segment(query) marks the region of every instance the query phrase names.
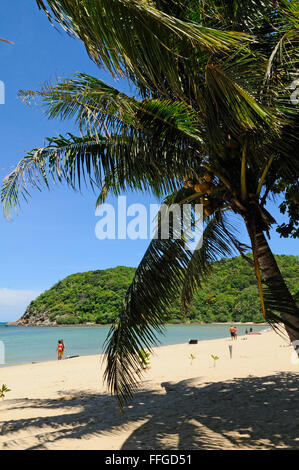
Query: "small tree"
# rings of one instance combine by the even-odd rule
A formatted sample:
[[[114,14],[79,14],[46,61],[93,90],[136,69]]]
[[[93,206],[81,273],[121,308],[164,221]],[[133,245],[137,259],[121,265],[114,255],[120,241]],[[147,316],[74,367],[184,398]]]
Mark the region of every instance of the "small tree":
[[[216,367],[216,361],[220,358],[217,356],[212,354],[211,357],[213,358],[214,362],[214,367]]]
[[[194,354],[193,356],[192,352],[189,356],[189,357],[191,360],[190,364],[192,365],[192,361],[196,358]]]
[[[12,391],[4,384],[3,383],[0,389],[0,398],[4,399],[5,395],[5,393]]]

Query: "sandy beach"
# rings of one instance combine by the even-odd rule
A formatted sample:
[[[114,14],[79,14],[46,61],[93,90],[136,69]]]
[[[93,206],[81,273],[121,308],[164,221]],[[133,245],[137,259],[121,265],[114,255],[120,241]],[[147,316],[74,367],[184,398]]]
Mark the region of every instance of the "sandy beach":
[[[284,339],[271,331],[258,335],[240,337],[234,342],[230,338],[204,341],[194,345],[184,344],[156,348],[151,358],[151,367],[145,374],[139,390],[121,417],[115,398],[110,396],[102,380],[103,367],[100,356],[87,356],[64,360],[4,367],[0,368],[0,384],[5,383],[11,390],[0,403],[0,449],[161,449],[166,450],[185,449],[299,449],[298,416],[298,404],[299,363],[291,360],[292,349]],[[233,345],[233,358],[229,354],[229,345]],[[215,366],[211,354],[218,356]],[[190,354],[196,356],[191,362]]]

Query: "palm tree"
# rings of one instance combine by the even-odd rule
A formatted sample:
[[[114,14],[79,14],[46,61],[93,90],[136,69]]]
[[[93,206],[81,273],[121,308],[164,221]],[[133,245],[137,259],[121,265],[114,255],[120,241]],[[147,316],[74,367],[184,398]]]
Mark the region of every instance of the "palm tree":
[[[299,338],[299,312],[279,270],[265,236],[275,221],[264,206],[281,179],[293,181],[299,166],[296,156],[298,118],[287,89],[298,62],[294,45],[298,37],[298,19],[293,2],[283,1],[268,2],[257,8],[255,2],[236,1],[232,9],[230,2],[214,1],[180,3],[169,1],[142,2],[130,0],[102,0],[48,1],[49,9],[42,1],[36,0],[40,7],[45,9],[51,20],[57,21],[69,32],[83,41],[90,56],[116,76],[125,76],[136,86],[136,97],[130,97],[97,79],[83,74],[46,86],[38,92],[26,91],[19,92],[26,102],[41,101],[48,118],[74,118],[82,131],[80,137],[70,135],[48,139],[46,147],[35,149],[22,159],[14,171],[6,177],[2,190],[2,199],[6,213],[18,205],[20,193],[26,198],[29,184],[38,188],[42,181],[49,185],[49,178],[64,179],[74,187],[80,186],[82,178],[99,187],[99,205],[111,193],[117,195],[129,189],[144,191],[150,190],[167,204],[200,203],[204,205],[205,227],[201,249],[191,251],[186,248],[183,239],[164,240],[158,237],[152,240],[138,268],[127,294],[118,320],[111,329],[106,343],[107,361],[106,378],[111,389],[118,397],[121,407],[136,388],[140,372],[139,349],[149,349],[156,342],[156,332],[163,328],[167,309],[177,292],[181,292],[183,308],[187,308],[194,291],[208,274],[214,260],[237,249],[255,271],[264,317],[269,322],[283,322],[291,342]],[[247,247],[239,242],[226,217],[229,211],[242,217],[251,240],[252,259],[245,254]]]

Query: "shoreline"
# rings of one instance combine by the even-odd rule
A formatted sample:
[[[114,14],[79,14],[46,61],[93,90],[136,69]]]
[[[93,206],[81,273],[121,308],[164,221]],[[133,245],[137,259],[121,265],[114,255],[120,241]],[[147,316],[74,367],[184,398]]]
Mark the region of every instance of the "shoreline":
[[[207,341],[216,341],[219,339],[231,339],[229,331],[224,326],[227,327],[232,323],[222,323],[195,324],[178,324],[180,325],[166,324],[165,326],[170,328],[175,327],[182,327],[183,334],[179,334],[175,339],[175,343],[170,340],[167,341],[167,330],[165,333],[160,339],[157,344],[152,346],[152,349],[168,346],[177,346],[188,343],[190,339],[196,339],[200,343]],[[0,365],[0,371],[9,367],[14,367],[19,365],[34,364],[42,364],[49,362],[57,361],[57,354],[50,353],[50,358],[46,350],[42,350],[38,353],[37,353],[23,357],[20,353],[15,357],[13,355],[10,359],[7,355],[9,362]],[[98,356],[104,354],[101,345],[97,353],[94,347],[89,351],[84,350],[71,344],[70,349],[67,346],[63,360],[74,359],[72,358],[79,357]],[[218,336],[219,332],[214,338],[212,334],[208,334],[206,339],[204,334],[199,331],[194,332],[193,326],[195,327],[222,326],[224,327],[221,330],[220,336]],[[243,325],[243,331],[239,333],[238,338],[242,338],[245,333],[245,326],[255,326],[260,329],[254,333],[264,332],[271,329],[267,323],[263,324],[257,323],[255,324],[251,322],[250,324],[244,323],[233,323],[237,326]],[[11,340],[11,349],[13,344],[14,333],[12,332],[10,336]],[[82,325],[82,330],[86,328],[92,328],[92,325],[86,327]],[[37,341],[38,341],[39,335],[35,335]],[[104,337],[108,329],[108,327],[104,332]],[[189,327],[185,332],[184,327]],[[169,332],[171,340],[171,329]],[[68,330],[64,330],[66,335]],[[54,325],[51,329],[55,328]]]
[[[44,325],[46,324],[26,324],[24,325],[16,324],[16,322],[9,322],[0,324],[0,326],[7,327],[15,326],[16,327],[55,327],[59,328],[60,327],[110,327],[113,325],[112,323],[106,324],[89,323],[81,324],[50,324]],[[187,321],[185,322],[177,322],[165,323],[165,326],[188,325],[267,325],[269,324],[266,322],[213,322],[191,321]]]
[[[59,360],[57,359],[52,359],[39,361],[27,362],[8,364],[0,364],[0,371],[8,367],[15,367],[32,365],[39,364],[55,363]],[[103,353],[96,354],[92,353],[93,354],[85,354],[77,355],[69,357],[63,357],[62,361],[79,358],[91,357],[96,358],[102,358],[106,355]],[[212,339],[208,339],[198,340],[198,345],[208,342],[221,341],[231,341],[232,344],[234,344],[230,337],[228,335],[227,337]],[[169,345],[152,346],[152,350],[154,351],[161,348],[176,347],[184,345],[190,346],[188,342],[184,342],[180,343],[177,343]],[[242,338],[248,335],[240,335],[236,341]]]

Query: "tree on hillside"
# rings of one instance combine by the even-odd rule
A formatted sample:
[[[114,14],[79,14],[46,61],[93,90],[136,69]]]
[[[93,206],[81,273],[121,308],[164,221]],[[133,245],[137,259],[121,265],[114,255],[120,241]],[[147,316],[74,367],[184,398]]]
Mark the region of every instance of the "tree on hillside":
[[[31,151],[4,181],[1,198],[6,212],[18,205],[20,193],[26,197],[29,185],[39,187],[42,180],[49,184],[49,178],[64,179],[74,187],[80,186],[83,177],[101,188],[98,203],[102,203],[110,192],[117,195],[126,190],[151,191],[169,205],[173,203],[204,204],[205,228],[202,248],[193,252],[187,250],[182,239],[152,240],[129,287],[119,319],[111,330],[107,344],[107,365],[106,376],[111,390],[117,394],[121,406],[137,385],[136,369],[139,360],[138,351],[152,344],[165,319],[164,311],[171,303],[175,292],[182,291],[182,308],[189,306],[194,291],[208,274],[213,260],[237,250],[255,271],[264,317],[270,322],[283,321],[291,341],[299,338],[299,313],[298,308],[284,281],[266,238],[275,221],[265,207],[268,199],[285,185],[288,197],[282,210],[287,210],[290,218],[289,224],[280,228],[282,235],[296,235],[298,222],[297,180],[299,163],[296,156],[298,123],[298,110],[290,99],[290,86],[295,76],[298,58],[295,46],[298,40],[298,2],[279,0],[257,3],[252,0],[229,2],[218,0],[199,1],[155,0],[150,2],[133,0],[48,0],[47,4],[41,0],[37,0],[39,7],[45,10],[51,21],[59,23],[69,33],[82,40],[90,57],[116,77],[124,76],[136,87],[136,97],[129,97],[94,77],[82,74],[46,86],[38,92],[24,91],[20,93],[26,102],[41,101],[48,118],[75,119],[82,131],[79,137],[68,135],[48,139],[47,146]],[[246,247],[237,239],[226,217],[229,212],[237,214],[243,219],[250,237],[253,261],[245,255]]]

